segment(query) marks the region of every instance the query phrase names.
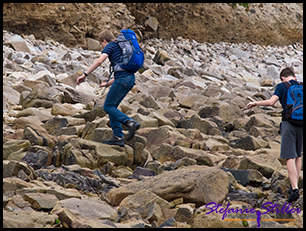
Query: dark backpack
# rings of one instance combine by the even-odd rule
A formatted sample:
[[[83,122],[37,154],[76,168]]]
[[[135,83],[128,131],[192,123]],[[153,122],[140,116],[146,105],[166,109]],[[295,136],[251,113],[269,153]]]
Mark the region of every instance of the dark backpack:
[[[297,83],[289,81],[290,82],[284,82],[284,83],[287,88],[287,95],[286,106],[282,113],[283,119],[284,120],[289,121],[292,125],[297,126],[303,126],[303,82],[299,82]]]
[[[129,29],[124,29],[123,31],[122,29],[117,39],[113,42],[117,43],[120,47],[122,51],[122,55],[121,62],[116,64],[114,67],[114,72],[123,71],[127,70],[134,73],[138,71],[142,66],[144,61],[144,53],[139,46],[135,32]]]

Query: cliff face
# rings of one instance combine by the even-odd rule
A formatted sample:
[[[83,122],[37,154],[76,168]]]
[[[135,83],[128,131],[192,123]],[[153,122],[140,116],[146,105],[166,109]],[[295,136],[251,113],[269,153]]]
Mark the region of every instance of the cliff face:
[[[246,42],[263,45],[275,45],[279,46],[297,43],[303,43],[303,4],[298,3],[251,3],[249,9],[238,5],[234,8],[226,3],[101,3],[3,3],[3,29],[16,33],[29,35],[34,34],[36,38],[41,39],[48,37],[70,46],[76,45],[86,47],[86,37],[96,38],[100,31],[104,29],[111,29],[114,33],[123,28],[131,28],[138,31],[145,38],[157,37],[167,39],[180,37],[194,39],[199,42],[217,43],[222,41],[235,43]]]
[[[82,47],[86,46],[86,37],[96,38],[101,31],[108,28],[114,32],[126,27],[132,27],[134,24],[134,18],[127,9],[125,5],[121,3],[36,3],[3,3],[3,29],[16,33],[28,35],[33,34],[36,38],[44,40],[47,37],[64,44],[68,46],[73,46],[77,45]]]
[[[267,45],[286,45],[296,43],[303,43],[303,5],[294,3],[251,3],[248,8],[239,5],[234,8],[230,5],[226,3],[167,3],[161,4],[149,3],[128,3],[129,10],[136,18],[135,23],[144,23],[144,17],[150,15],[156,17],[159,23],[159,27],[154,36],[161,38],[175,38],[178,36],[194,39],[199,42],[208,42],[212,43],[221,42],[232,42],[237,43],[250,42],[254,44]]]

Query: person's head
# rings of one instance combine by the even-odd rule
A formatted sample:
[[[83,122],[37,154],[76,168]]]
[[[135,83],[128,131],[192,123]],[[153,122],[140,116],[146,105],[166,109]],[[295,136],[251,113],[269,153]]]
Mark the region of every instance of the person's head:
[[[98,39],[103,49],[109,42],[115,41],[113,40],[116,40],[116,38],[111,31],[107,30],[102,31],[99,35],[98,38]]]
[[[280,79],[282,82],[291,80],[292,79],[296,80],[296,77],[294,72],[292,68],[288,67],[284,68],[280,73]]]

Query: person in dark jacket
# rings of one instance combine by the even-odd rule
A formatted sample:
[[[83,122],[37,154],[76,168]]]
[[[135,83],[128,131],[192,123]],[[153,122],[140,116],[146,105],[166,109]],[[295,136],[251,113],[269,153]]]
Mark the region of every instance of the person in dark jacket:
[[[122,124],[128,129],[129,133],[126,139],[127,141],[133,138],[135,130],[139,130],[140,124],[135,121],[131,118],[126,115],[117,108],[128,92],[132,89],[135,84],[135,77],[134,73],[126,70],[114,72],[114,78],[105,83],[100,84],[99,87],[111,87],[106,97],[104,104],[103,109],[109,116],[110,122],[113,132],[113,137],[109,140],[105,140],[101,142],[110,145],[115,145],[124,146],[124,136],[123,131]],[[118,63],[122,62],[121,61],[122,52],[118,44],[114,42],[117,38],[108,30],[104,30],[99,35],[99,41],[103,49],[102,53],[99,59],[95,61],[87,71],[81,76],[77,80],[77,84],[81,83],[85,80],[86,76],[96,69],[99,65],[100,66],[108,57],[113,67]]]
[[[289,121],[282,120],[280,128],[281,132],[281,149],[280,158],[287,160],[286,164],[290,182],[291,186],[290,195],[287,202],[291,202],[297,200],[299,197],[298,181],[300,173],[301,167],[301,153],[303,150],[303,126],[296,126],[292,125]],[[283,69],[280,73],[280,78],[282,82],[276,86],[274,93],[270,99],[259,101],[250,102],[246,105],[248,109],[258,105],[259,106],[272,106],[279,100],[284,110],[286,105],[287,95],[287,88],[284,83],[289,81],[293,84],[297,84],[297,80],[293,70],[288,67]]]

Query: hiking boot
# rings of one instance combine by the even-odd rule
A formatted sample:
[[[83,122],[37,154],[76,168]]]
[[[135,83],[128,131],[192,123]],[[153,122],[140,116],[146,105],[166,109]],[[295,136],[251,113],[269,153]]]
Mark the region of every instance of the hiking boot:
[[[291,184],[287,192],[289,195],[292,193],[292,187]]]
[[[103,140],[102,143],[110,145],[120,145],[118,146],[124,147],[124,142],[123,138],[115,136],[111,139],[109,140]]]
[[[134,136],[134,132],[140,128],[140,124],[135,121],[132,119],[129,120],[125,123],[124,124],[127,128],[129,132],[129,133],[126,139],[127,141],[131,140]]]
[[[291,193],[288,199],[287,200],[289,203],[294,201],[298,199],[299,197],[299,190],[297,189],[293,189],[291,192]]]

